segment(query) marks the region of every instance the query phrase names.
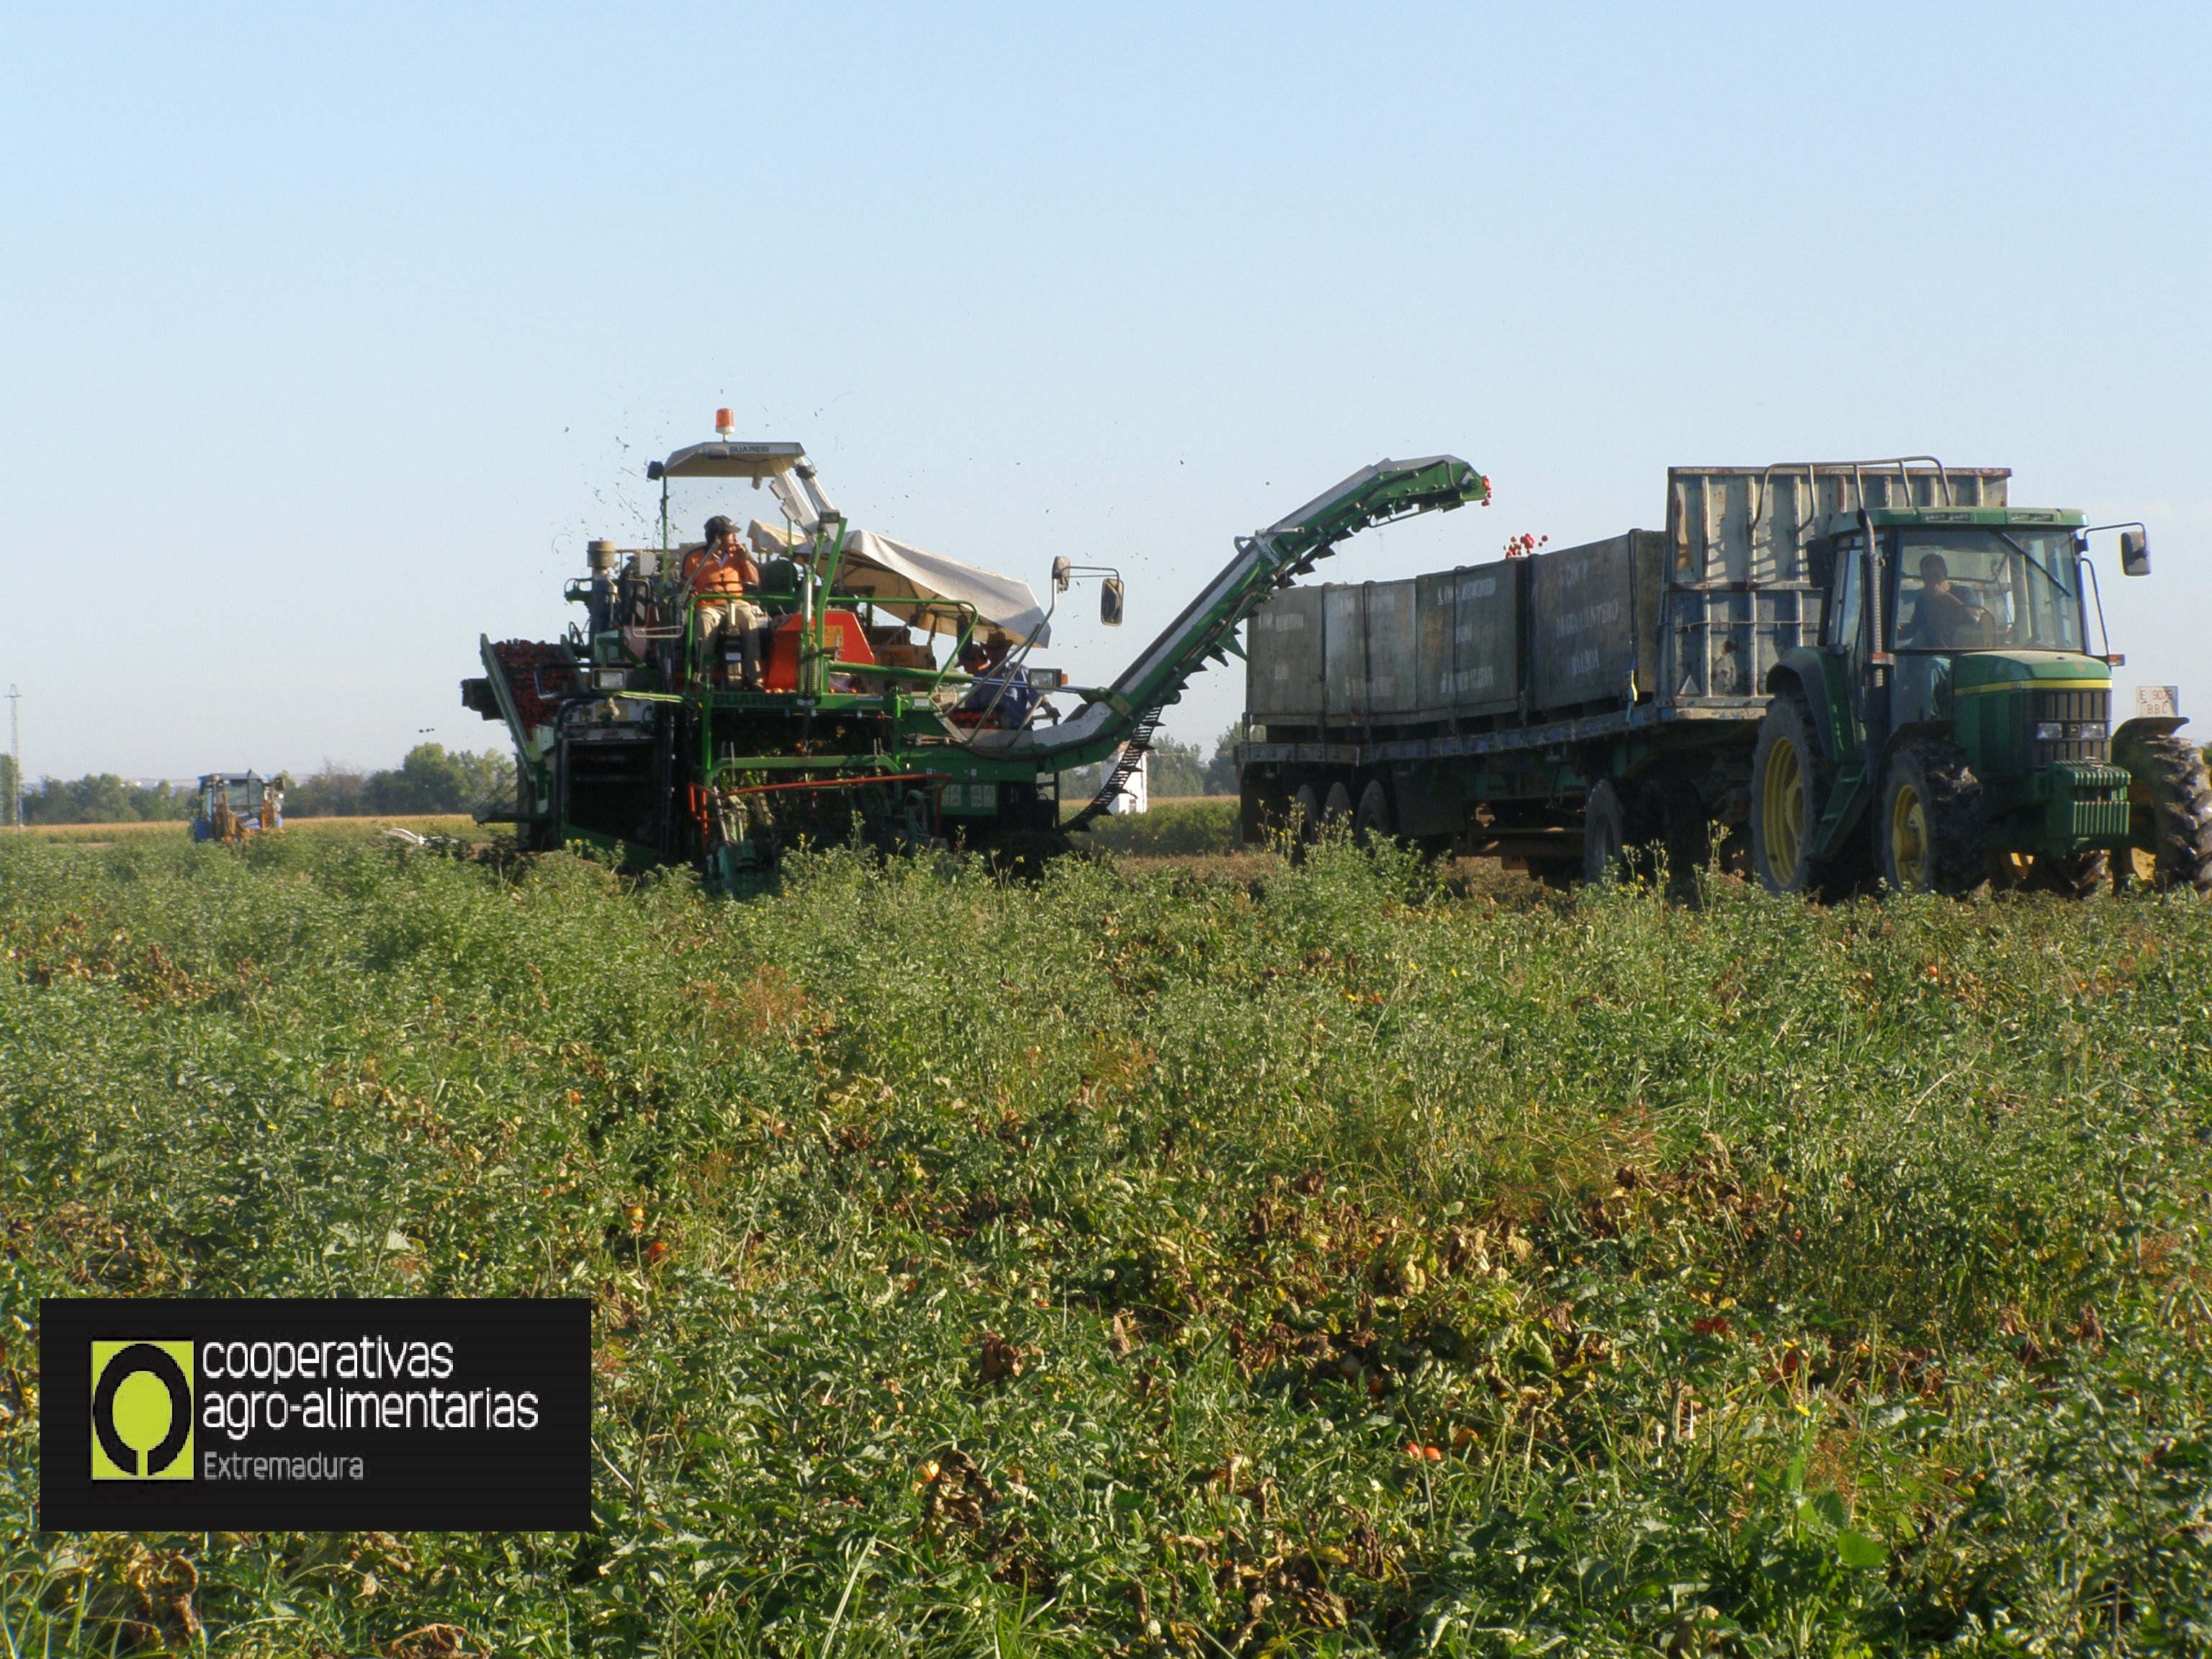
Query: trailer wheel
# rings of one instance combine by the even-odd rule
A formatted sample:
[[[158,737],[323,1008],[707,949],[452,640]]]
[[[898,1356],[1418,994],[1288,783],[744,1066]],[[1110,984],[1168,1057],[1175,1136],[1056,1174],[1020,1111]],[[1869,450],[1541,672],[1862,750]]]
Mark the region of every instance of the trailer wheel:
[[[1263,846],[1283,829],[1289,809],[1289,798],[1279,784],[1264,782],[1249,777],[1239,781],[1238,839],[1241,844]]]
[[[1709,867],[1713,859],[1712,829],[1707,809],[1696,784],[1686,778],[1648,781],[1639,793],[1638,804],[1644,821],[1657,828],[1656,838],[1664,848],[1668,893],[1678,899],[1687,900],[1696,896],[1698,872]]]
[[[1582,879],[1589,884],[1632,883],[1637,874],[1631,860],[1627,809],[1620,792],[1610,779],[1601,780],[1588,793],[1585,803]]]
[[[1755,873],[1752,864],[1750,836],[1747,822],[1717,826],[1718,841],[1714,854],[1714,861],[1720,872],[1747,880],[1752,879]]]
[[[1322,805],[1321,823],[1324,827],[1340,830],[1348,824],[1353,811],[1353,803],[1348,787],[1342,780],[1331,783]]]
[[[1964,895],[1987,877],[1981,787],[1959,746],[1945,741],[1907,744],[1893,757],[1885,778],[1876,827],[1883,878],[1893,891]]]
[[[1318,836],[1322,811],[1320,796],[1314,785],[1309,781],[1299,785],[1291,797],[1288,827],[1289,854],[1293,862],[1302,861],[1304,848],[1312,844]]]
[[[2209,782],[2204,761],[2194,745],[2176,735],[2137,737],[2127,742],[2114,761],[2130,774],[2130,800],[2137,845],[2148,836],[2154,863],[2150,884],[2160,890],[2188,888],[2200,894],[2212,893],[2212,782]]]
[[[1797,696],[1783,692],[1773,696],[1762,720],[1753,757],[1751,796],[1752,860],[1754,872],[1767,890],[1781,895],[1813,891],[1820,875],[1809,852],[1832,782],[1830,770],[1814,738],[1809,712]]]
[[[1353,820],[1353,835],[1358,844],[1363,847],[1373,846],[1391,840],[1394,831],[1388,793],[1380,779],[1370,781],[1362,793]]]

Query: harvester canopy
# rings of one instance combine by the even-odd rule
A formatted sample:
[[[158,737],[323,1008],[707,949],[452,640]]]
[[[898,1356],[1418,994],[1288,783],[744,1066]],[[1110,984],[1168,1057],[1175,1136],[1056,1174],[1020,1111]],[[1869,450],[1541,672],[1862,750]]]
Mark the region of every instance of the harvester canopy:
[[[883,600],[917,599],[945,601],[942,606],[918,606],[910,617],[898,606],[902,619],[934,634],[957,635],[967,626],[961,606],[969,607],[981,622],[1003,630],[1018,641],[1048,645],[1051,633],[1045,612],[1028,583],[940,556],[865,529],[849,534],[837,581],[839,590]]]
[[[1048,613],[1025,582],[933,554],[869,531],[847,531],[834,581],[838,592],[884,602],[904,623],[928,633],[957,637],[978,623],[1032,646],[1049,643]],[[791,527],[778,529],[756,518],[748,529],[757,551],[799,553],[830,523],[844,521],[824,493],[800,443],[740,441],[726,438],[683,447],[648,467],[647,477],[662,482],[664,546],[667,525],[666,480],[677,478],[744,478],[769,483]]]
[[[699,477],[769,478],[792,471],[806,459],[803,445],[796,442],[723,440],[693,445],[677,450],[664,462],[650,464],[647,471],[648,479]]]
[[[886,602],[911,601],[943,602],[893,605],[900,620],[931,633],[957,637],[967,627],[969,611],[981,624],[1037,645],[1050,643],[1047,613],[1026,582],[958,562],[863,529],[847,534],[836,584],[838,592]],[[748,539],[759,555],[804,554],[811,541],[802,532],[754,519],[748,526]]]

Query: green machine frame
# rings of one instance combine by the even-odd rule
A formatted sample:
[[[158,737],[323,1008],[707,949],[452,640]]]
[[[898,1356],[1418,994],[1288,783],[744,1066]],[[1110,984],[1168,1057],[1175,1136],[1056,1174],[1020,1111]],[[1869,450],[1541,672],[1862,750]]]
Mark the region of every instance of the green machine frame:
[[[1078,700],[1073,712],[1054,723],[965,729],[948,716],[942,694],[975,683],[953,666],[923,668],[853,661],[838,653],[837,613],[925,608],[960,623],[951,659],[982,624],[974,608],[940,598],[885,598],[841,588],[851,526],[821,495],[798,445],[696,446],[647,471],[663,483],[661,548],[650,583],[659,621],[643,652],[635,629],[574,629],[557,645],[480,642],[485,678],[463,683],[464,703],[507,724],[518,750],[518,802],[509,818],[527,845],[598,844],[635,863],[690,861],[729,891],[754,890],[798,822],[822,842],[858,833],[889,848],[954,836],[979,845],[1060,831],[1060,774],[1123,754],[1073,828],[1104,806],[1193,675],[1241,653],[1235,631],[1270,592],[1297,580],[1358,531],[1409,515],[1487,501],[1488,482],[1466,460],[1442,455],[1367,466],[1275,524],[1237,540],[1230,562],[1111,684],[1052,688]],[[769,477],[787,502],[802,488],[811,496],[791,611],[798,617],[796,685],[786,690],[738,690],[691,673],[693,617],[671,573],[666,481],[690,455],[733,451],[724,477]],[[582,811],[577,780],[617,757],[628,769],[617,806]],[[569,581],[567,598],[591,603],[595,580]],[[1016,672],[1040,628],[1008,655]]]

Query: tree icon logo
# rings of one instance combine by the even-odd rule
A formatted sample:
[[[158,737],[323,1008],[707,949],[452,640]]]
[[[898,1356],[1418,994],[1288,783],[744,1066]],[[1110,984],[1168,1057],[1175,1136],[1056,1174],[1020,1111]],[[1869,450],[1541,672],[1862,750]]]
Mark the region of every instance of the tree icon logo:
[[[190,1341],[94,1341],[91,1344],[93,1444],[91,1474],[94,1480],[190,1480],[193,1478],[193,1344]]]

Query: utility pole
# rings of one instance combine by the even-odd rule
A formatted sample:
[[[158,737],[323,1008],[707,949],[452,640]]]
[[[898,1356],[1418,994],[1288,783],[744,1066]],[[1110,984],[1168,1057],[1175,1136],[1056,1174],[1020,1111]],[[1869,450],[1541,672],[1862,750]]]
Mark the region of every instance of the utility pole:
[[[13,828],[19,832],[23,827],[21,806],[22,794],[21,756],[20,737],[20,690],[16,685],[11,684],[9,697],[10,703],[10,756],[11,759],[9,819]]]

